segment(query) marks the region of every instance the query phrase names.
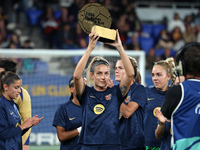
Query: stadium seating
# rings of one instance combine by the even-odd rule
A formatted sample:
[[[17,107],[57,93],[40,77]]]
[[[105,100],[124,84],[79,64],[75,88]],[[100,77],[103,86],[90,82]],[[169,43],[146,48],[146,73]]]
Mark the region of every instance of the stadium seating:
[[[159,48],[161,49],[157,49],[155,50],[155,54],[158,58],[159,57],[164,54],[165,49],[163,48]],[[171,56],[174,57],[175,57],[176,53],[176,51],[172,49],[171,50]]]
[[[30,9],[31,10],[27,10],[26,13],[28,22],[30,26],[36,26],[40,24],[40,18],[43,12],[42,10]]]
[[[144,24],[140,25],[142,26],[142,32],[143,34],[147,34],[149,36],[153,35],[152,34],[153,25],[151,24]]]
[[[161,30],[166,28],[165,25],[161,24],[153,24],[152,27],[152,33],[154,38],[157,39],[159,36]]]
[[[60,10],[54,10],[54,15],[55,19],[59,19],[61,17],[62,13]]]
[[[139,37],[139,41],[141,49],[145,51],[146,54],[148,54],[149,50],[154,47],[154,38],[152,37]]]

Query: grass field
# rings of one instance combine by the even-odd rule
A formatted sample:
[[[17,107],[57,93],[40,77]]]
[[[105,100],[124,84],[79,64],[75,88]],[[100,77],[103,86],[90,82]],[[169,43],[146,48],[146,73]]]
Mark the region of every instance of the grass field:
[[[30,150],[59,150],[59,146],[31,146],[30,144]]]

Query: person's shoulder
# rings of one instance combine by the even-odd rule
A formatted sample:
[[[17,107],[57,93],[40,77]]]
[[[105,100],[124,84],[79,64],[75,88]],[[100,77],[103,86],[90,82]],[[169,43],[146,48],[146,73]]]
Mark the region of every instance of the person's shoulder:
[[[74,102],[70,101],[72,100],[68,100],[68,101],[59,105],[58,109],[65,109]]]
[[[71,100],[68,100],[68,101],[59,105],[61,107],[63,107],[70,104],[71,102]]]
[[[151,85],[150,86],[146,86],[145,89],[148,90],[155,90],[155,86]]]
[[[181,88],[181,84],[183,83],[178,84],[180,85],[173,85],[173,86],[168,89],[171,90],[172,90]]]
[[[0,104],[5,104],[4,103],[3,98],[1,96],[0,98]],[[2,105],[0,105],[0,106],[1,106]]]
[[[5,108],[5,104],[6,106],[5,101],[2,96],[0,99],[0,108]]]
[[[141,88],[145,88],[144,85],[134,82],[133,86],[135,86]]]
[[[175,85],[171,87],[170,87],[168,91],[166,92],[169,93],[175,93],[179,90],[181,90],[181,85]],[[182,83],[181,82],[181,84],[182,84]]]

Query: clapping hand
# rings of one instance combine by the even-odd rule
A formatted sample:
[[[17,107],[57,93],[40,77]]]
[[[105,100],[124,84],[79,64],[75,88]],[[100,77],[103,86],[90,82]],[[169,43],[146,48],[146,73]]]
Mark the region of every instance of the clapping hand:
[[[29,128],[33,126],[35,126],[39,124],[44,117],[38,118],[38,115],[35,115],[34,117],[26,119],[22,125],[20,126],[22,130]]]

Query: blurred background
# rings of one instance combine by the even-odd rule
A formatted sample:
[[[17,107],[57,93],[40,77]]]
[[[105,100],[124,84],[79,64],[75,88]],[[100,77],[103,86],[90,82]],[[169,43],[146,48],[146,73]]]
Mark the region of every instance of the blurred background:
[[[170,57],[175,57],[176,53],[184,44],[195,41],[200,42],[200,0],[181,0],[147,0],[149,1],[141,0],[0,0],[0,52],[14,50],[23,50],[24,53],[36,50],[44,50],[48,52],[63,51],[73,51],[86,49],[88,42],[88,36],[81,29],[77,22],[78,11],[86,4],[92,2],[97,2],[105,6],[110,12],[112,20],[111,28],[119,30],[121,40],[126,51],[143,51],[145,54],[145,62],[143,62],[145,70],[145,86],[152,86],[151,75],[151,70],[154,62],[160,60]],[[56,130],[51,125],[54,114],[59,104],[65,102],[70,95],[67,83],[73,72],[74,68],[81,56],[71,57],[48,57],[44,55],[42,57],[29,57],[23,58],[18,55],[12,57],[18,64],[18,72],[22,77],[25,88],[29,91],[32,99],[33,114],[38,113],[46,117],[46,121],[38,128],[33,129],[30,142],[34,145],[58,145],[59,143],[56,137]],[[114,49],[100,42],[97,45],[97,49],[106,50],[112,50]],[[1,58],[5,56],[0,54]],[[5,57],[9,57],[7,54]]]

